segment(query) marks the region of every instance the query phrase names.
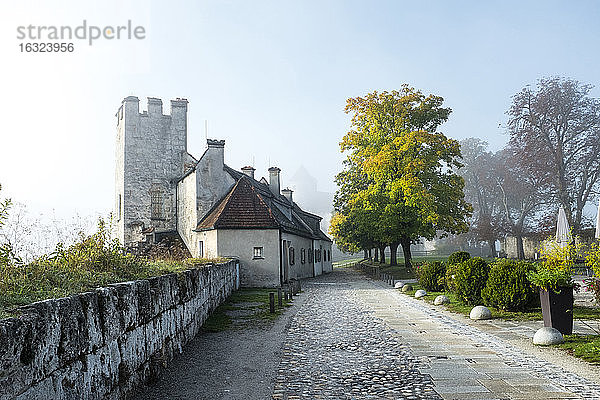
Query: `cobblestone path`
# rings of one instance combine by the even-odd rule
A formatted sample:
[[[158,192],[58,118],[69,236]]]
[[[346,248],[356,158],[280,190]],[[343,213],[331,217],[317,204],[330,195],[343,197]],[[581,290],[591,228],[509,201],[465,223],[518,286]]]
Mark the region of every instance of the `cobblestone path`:
[[[442,399],[434,390],[431,379],[418,371],[416,359],[408,347],[400,341],[394,331],[385,325],[382,320],[374,317],[374,312],[366,308],[355,287],[358,283],[350,280],[362,280],[362,277],[340,271],[305,284],[305,302],[292,321],[287,334],[283,354],[274,388],[273,399],[352,399],[356,398],[367,399],[381,398],[398,399]]]
[[[436,310],[432,306],[403,295],[380,282],[371,281],[351,271],[338,270],[331,274],[304,282],[304,303],[292,320],[284,341],[283,352],[274,387],[273,399],[436,399],[469,400],[600,399],[600,386],[548,362],[524,353],[497,337]]]

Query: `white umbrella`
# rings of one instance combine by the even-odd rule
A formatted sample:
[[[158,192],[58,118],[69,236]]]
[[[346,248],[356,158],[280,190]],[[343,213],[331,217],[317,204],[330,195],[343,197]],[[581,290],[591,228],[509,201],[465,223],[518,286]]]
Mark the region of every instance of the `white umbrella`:
[[[600,239],[600,203],[599,201],[598,209],[596,225],[595,237],[596,239]]]
[[[561,206],[559,210],[557,224],[556,237],[556,241],[560,247],[565,247],[571,242],[571,237],[569,225],[564,208]]]

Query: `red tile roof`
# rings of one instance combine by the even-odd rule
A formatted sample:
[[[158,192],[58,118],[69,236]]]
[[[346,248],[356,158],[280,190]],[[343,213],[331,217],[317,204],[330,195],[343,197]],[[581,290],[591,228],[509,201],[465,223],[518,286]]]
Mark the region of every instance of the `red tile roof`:
[[[272,212],[260,195],[249,181],[249,178],[244,176],[239,178],[237,182],[227,195],[200,221],[197,227],[197,230],[219,228],[223,229],[268,228],[278,228],[279,225]]]

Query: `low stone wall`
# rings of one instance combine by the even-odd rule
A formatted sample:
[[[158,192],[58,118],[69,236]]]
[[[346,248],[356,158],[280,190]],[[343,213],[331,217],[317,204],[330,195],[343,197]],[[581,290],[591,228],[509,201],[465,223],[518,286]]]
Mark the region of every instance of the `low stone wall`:
[[[176,352],[181,352],[184,345],[196,335],[209,314],[239,286],[239,265],[236,259],[223,264],[200,267],[177,274],[171,274],[143,280],[121,283],[65,298],[42,301],[23,307],[20,317],[0,320],[0,399],[123,399],[133,388],[156,377]]]

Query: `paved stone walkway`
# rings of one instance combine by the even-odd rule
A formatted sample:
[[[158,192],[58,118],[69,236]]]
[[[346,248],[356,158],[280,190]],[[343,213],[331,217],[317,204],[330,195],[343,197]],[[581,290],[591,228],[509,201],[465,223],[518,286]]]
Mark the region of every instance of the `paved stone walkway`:
[[[273,399],[375,399],[477,399],[481,400],[522,399],[600,399],[600,386],[555,364],[522,351],[496,335],[438,310],[429,305],[406,296],[380,282],[368,280],[354,272],[338,270],[332,274],[304,282],[304,304],[293,318],[285,338],[282,358],[277,373],[273,394]]]

